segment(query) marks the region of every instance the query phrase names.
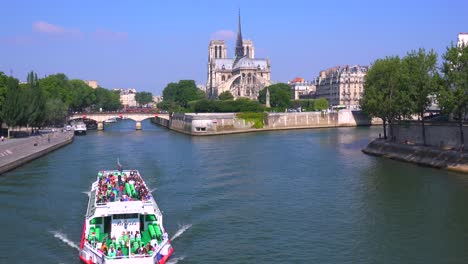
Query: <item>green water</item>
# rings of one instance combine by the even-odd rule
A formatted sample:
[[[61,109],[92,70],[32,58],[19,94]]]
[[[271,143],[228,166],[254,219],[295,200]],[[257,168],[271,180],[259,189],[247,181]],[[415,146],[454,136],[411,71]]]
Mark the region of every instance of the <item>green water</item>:
[[[173,239],[174,254],[170,263],[442,263],[468,263],[468,214],[466,204],[468,200],[468,176],[364,155],[359,150],[380,132],[379,128],[350,128],[303,130],[194,138],[166,130],[144,121],[142,131],[134,131],[134,122],[127,120],[108,126],[105,132],[91,132],[86,136],[77,138],[72,144],[0,177],[1,240],[0,247],[0,263],[79,263],[77,246],[79,242],[88,198],[86,194],[99,169],[116,168],[117,157],[125,167],[139,169],[153,193],[164,215],[164,225]]]

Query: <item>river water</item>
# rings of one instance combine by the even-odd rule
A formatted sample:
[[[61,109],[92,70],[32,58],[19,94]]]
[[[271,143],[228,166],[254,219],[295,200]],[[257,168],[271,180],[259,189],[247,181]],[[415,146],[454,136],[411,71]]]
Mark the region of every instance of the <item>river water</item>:
[[[76,138],[74,143],[0,177],[0,263],[79,263],[77,246],[79,242],[88,198],[86,194],[99,169],[116,168],[117,157],[125,167],[139,169],[153,193],[164,215],[164,225],[173,239],[174,253],[169,263],[421,263],[468,263],[468,176],[364,155],[359,150],[380,132],[379,128],[355,128],[321,129],[255,133],[206,137],[190,137],[143,122],[143,131],[134,131],[134,121],[127,120],[108,126],[104,132],[91,132],[86,136]]]

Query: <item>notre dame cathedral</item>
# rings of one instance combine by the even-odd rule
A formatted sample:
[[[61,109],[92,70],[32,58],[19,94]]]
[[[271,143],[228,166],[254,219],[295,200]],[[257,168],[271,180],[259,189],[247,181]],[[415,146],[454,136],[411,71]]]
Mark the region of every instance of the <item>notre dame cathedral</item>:
[[[238,29],[235,52],[235,58],[227,58],[227,48],[224,40],[214,40],[210,41],[208,51],[208,68],[207,93],[210,98],[215,98],[224,91],[230,91],[235,98],[244,97],[256,100],[261,89],[271,84],[270,77],[270,61],[267,59],[255,59],[255,50],[252,40],[242,40],[240,13],[238,21]]]

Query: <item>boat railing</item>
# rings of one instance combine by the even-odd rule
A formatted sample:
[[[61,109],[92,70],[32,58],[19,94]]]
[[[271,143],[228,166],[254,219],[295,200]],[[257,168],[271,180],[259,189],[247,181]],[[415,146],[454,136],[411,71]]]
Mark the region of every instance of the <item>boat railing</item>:
[[[102,263],[105,257],[105,255],[100,251],[95,248],[87,241],[86,241],[84,245],[88,250],[92,251],[94,255],[98,258],[99,258],[100,262],[96,262],[98,263]]]

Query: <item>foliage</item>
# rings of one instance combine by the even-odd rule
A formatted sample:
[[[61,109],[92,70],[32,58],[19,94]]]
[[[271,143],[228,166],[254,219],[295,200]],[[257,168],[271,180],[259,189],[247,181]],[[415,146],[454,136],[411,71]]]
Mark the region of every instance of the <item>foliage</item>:
[[[442,109],[446,113],[453,113],[457,117],[460,129],[461,149],[464,149],[464,144],[463,121],[468,109],[468,46],[464,45],[460,46],[456,46],[452,44],[443,56],[444,60],[442,71],[444,74],[443,82],[444,86],[441,90],[438,96],[439,103]]]
[[[24,115],[22,120],[21,125],[29,125],[37,127],[41,126],[43,124],[45,117],[45,99],[44,95],[43,90],[39,85],[37,77],[37,74],[31,71],[28,75],[28,82],[22,93],[24,108]]]
[[[247,98],[239,98],[236,100],[230,100],[224,101],[204,99],[196,101],[190,103],[189,108],[194,112],[200,113],[209,112],[263,112],[265,108],[257,101],[253,101]]]
[[[152,102],[153,100],[153,96],[151,92],[137,92],[135,96],[135,99],[140,106],[143,105],[145,105]]]
[[[52,98],[58,98],[68,106],[72,103],[72,86],[68,79],[66,75],[62,73],[50,75],[44,78],[39,80],[39,84],[44,90],[45,97],[49,99]]]
[[[229,100],[233,100],[234,98],[234,97],[230,91],[225,91],[220,94],[219,93],[218,99],[224,101]]]
[[[67,107],[66,103],[65,103],[58,98],[48,98],[45,104],[45,113],[46,125],[59,125],[64,124],[66,116],[67,116]]]
[[[170,101],[174,102],[180,106],[185,108],[188,106],[188,102],[205,98],[205,93],[196,87],[195,81],[191,80],[181,80],[177,83],[170,83],[165,87],[163,91],[163,95],[164,101]]]
[[[267,117],[267,113],[263,112],[241,112],[236,114],[236,117],[244,120],[247,122],[253,122],[252,128],[257,128],[257,129],[265,127],[264,126],[265,120]]]
[[[14,80],[18,81],[15,78],[7,76],[2,72],[0,72],[0,124],[2,123],[2,119],[1,110],[8,90],[8,84],[10,80]]]
[[[411,113],[415,113],[419,115],[422,129],[422,136],[424,145],[426,145],[426,140],[424,120],[424,114],[431,101],[428,96],[436,92],[437,88],[438,73],[436,68],[437,58],[437,54],[432,50],[427,53],[424,49],[420,49],[417,51],[412,51],[405,56],[402,61],[404,79],[405,87],[408,89],[411,103]]]
[[[2,106],[2,118],[5,123],[10,127],[15,127],[20,125],[23,117],[23,103],[21,100],[21,93],[18,80],[11,78],[7,78],[7,89],[4,102]]]
[[[317,99],[306,99],[294,100],[290,102],[290,106],[288,106],[294,108],[298,108],[300,107],[306,111],[319,111],[327,109],[329,105],[328,106],[328,101],[324,98],[321,98]]]
[[[86,109],[90,109],[96,101],[96,94],[94,89],[87,85],[84,81],[75,79],[70,81],[72,91],[71,92],[72,98],[71,102],[70,107],[73,111],[83,111]]]
[[[265,104],[266,102],[266,92],[268,88],[270,95],[270,103],[271,107],[288,107],[293,94],[292,95],[292,90],[290,86],[288,84],[282,83],[278,83],[266,87],[259,92],[258,101],[259,99],[260,103]]]
[[[112,91],[99,87],[94,90],[96,98],[95,107],[96,111],[97,110],[102,108],[105,111],[114,111],[120,109],[122,106],[120,102],[120,93],[117,91]]]
[[[329,105],[328,101],[324,98],[318,98],[320,99],[316,99],[314,103],[314,108],[316,111],[320,111],[328,109]]]
[[[392,123],[394,120],[399,119],[410,114],[411,101],[407,90],[404,86],[402,70],[402,60],[397,56],[376,60],[367,73],[364,84],[364,93],[361,102],[361,107],[364,112],[370,116],[374,117],[378,117],[383,120],[384,136],[385,140],[387,138],[386,127],[387,123]]]

